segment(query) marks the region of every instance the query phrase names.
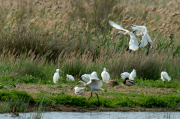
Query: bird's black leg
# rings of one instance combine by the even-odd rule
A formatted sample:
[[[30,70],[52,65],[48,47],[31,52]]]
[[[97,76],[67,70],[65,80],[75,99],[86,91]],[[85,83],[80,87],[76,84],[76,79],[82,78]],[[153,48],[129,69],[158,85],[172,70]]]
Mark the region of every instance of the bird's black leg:
[[[89,99],[88,100],[92,97],[92,92],[91,90],[91,95]]]
[[[131,53],[131,49],[130,51],[129,49],[129,45],[126,50],[127,52],[129,50],[129,53]]]
[[[117,36],[121,34],[119,33],[117,34],[113,37],[113,39]]]
[[[129,45],[126,50],[127,52],[129,49]]]
[[[149,49],[151,46],[151,45],[148,41],[148,50],[146,54],[147,56],[149,53]]]
[[[98,105],[99,103],[99,98],[96,92],[94,91],[98,99]]]
[[[165,85],[165,80],[164,83]]]

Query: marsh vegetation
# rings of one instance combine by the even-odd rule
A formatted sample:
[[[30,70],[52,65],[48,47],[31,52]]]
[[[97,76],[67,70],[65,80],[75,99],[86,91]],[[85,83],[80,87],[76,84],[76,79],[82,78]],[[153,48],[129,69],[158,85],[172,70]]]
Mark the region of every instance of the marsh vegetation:
[[[96,107],[97,103],[96,96],[88,101],[87,98],[90,94],[90,90],[87,90],[85,96],[76,96],[72,90],[68,88],[77,82],[66,81],[66,74],[70,74],[74,76],[76,81],[80,80],[81,75],[87,73],[94,71],[101,73],[105,66],[112,79],[121,82],[119,86],[113,88],[104,83],[103,88],[107,89],[107,92],[98,92],[100,99],[100,103],[101,107],[108,108],[128,107],[137,108],[163,108],[173,110],[180,110],[179,84],[180,70],[179,51],[180,47],[179,32],[180,28],[179,21],[179,1],[162,0],[146,1],[138,0],[134,1],[128,0],[124,1],[120,0],[75,0],[24,0],[14,1],[8,0],[6,1],[0,0],[1,11],[0,16],[0,107],[0,112],[9,112],[15,104],[19,111],[28,111],[30,106],[37,107],[42,105],[50,110],[63,110],[61,106],[83,107],[83,109]],[[145,55],[148,47],[141,48],[137,51],[129,53],[126,50],[130,38],[121,36],[111,39],[118,31],[110,26],[108,22],[110,20],[120,24],[125,28],[130,30],[130,26],[133,24],[146,26],[153,41],[153,46],[148,56]],[[131,73],[132,69],[136,69],[137,75],[136,79],[137,85],[130,88],[123,85],[123,81],[120,77],[120,73],[127,71]],[[167,71],[173,80],[164,84],[160,79],[160,71]],[[59,82],[55,85],[52,80],[52,76],[57,68],[61,69]]]

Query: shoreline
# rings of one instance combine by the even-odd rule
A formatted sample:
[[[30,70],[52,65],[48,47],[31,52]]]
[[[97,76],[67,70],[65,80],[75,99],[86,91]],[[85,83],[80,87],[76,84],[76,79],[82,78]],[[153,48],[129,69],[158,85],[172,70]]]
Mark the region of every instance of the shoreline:
[[[50,106],[43,107],[40,111],[41,112],[54,112],[52,111],[60,112],[89,112],[93,111],[102,112],[110,111],[115,112],[176,112],[180,110],[173,110],[170,108],[152,108],[136,107],[116,107],[112,108],[106,107],[101,107],[103,106],[98,107],[94,106],[95,107],[81,107],[66,105],[60,105],[54,106],[50,105]],[[32,106],[27,107],[28,109],[24,112],[39,112],[36,110],[40,107],[35,107],[31,105]]]

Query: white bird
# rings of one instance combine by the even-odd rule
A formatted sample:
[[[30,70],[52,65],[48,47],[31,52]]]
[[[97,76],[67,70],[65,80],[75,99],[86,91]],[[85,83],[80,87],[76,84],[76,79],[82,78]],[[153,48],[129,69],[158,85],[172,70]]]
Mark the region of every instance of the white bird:
[[[81,83],[82,87],[86,87],[91,89],[91,95],[89,99],[88,100],[92,97],[92,92],[94,91],[98,99],[98,104],[99,102],[99,98],[97,92],[96,94],[96,90],[104,90],[102,87],[101,89],[102,85],[102,80],[99,80],[99,78],[95,76],[91,75],[89,75],[90,81],[87,83],[82,82],[84,81],[80,81],[76,84],[74,85],[78,85],[77,84]],[[74,87],[73,85],[72,89]]]
[[[102,70],[101,76],[104,82],[108,83],[109,79],[110,79],[110,75],[109,74],[106,70],[106,69],[105,67],[103,72]]]
[[[92,75],[96,77],[97,77],[97,72],[94,71],[90,74],[83,74],[81,77],[83,81],[87,82],[91,81],[90,80],[89,76]]]
[[[112,21],[109,20],[110,25],[116,28],[117,29],[122,30],[119,32],[118,33],[116,36],[120,34],[125,35],[129,35],[130,37],[129,47],[126,49],[129,50],[129,49],[134,51],[138,49],[139,47],[138,39],[136,37],[134,33],[129,31],[125,29],[121,26]]]
[[[138,47],[145,47],[148,43],[148,47],[147,56],[149,52],[149,48],[153,46],[152,45],[153,41],[152,41],[150,36],[149,35],[146,27],[144,26],[134,25],[130,27],[132,28],[135,33],[136,31],[136,35],[141,36],[142,36],[142,40],[140,42],[140,46]]]
[[[134,68],[133,71],[130,73],[129,78],[130,80],[134,80],[134,79],[136,76],[136,70]]]
[[[126,79],[124,78],[129,78],[130,73],[126,72],[122,73],[121,74],[121,78]]]
[[[162,81],[164,81],[165,84],[165,81],[170,81],[171,79],[168,74],[167,72],[163,71],[161,73],[161,77]]]
[[[75,81],[74,77],[72,75],[66,74],[66,79],[69,81]]]
[[[57,83],[59,78],[60,78],[59,73],[59,69],[56,69],[56,72],[54,73],[53,80],[54,83]]]
[[[86,87],[79,87],[77,86],[73,89],[75,90],[75,94],[79,95],[83,95],[86,89]]]

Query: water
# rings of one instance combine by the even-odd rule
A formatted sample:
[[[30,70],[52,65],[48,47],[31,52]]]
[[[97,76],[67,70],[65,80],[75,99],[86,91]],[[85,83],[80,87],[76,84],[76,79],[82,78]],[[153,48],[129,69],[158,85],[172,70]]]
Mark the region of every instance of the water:
[[[44,113],[40,113],[40,115],[42,118],[43,119],[180,119],[180,112],[42,112]],[[34,117],[38,115],[38,113],[20,113],[20,117],[12,118],[14,117],[8,117],[8,113],[3,113],[5,114],[0,114],[0,119],[34,119],[31,117]]]

